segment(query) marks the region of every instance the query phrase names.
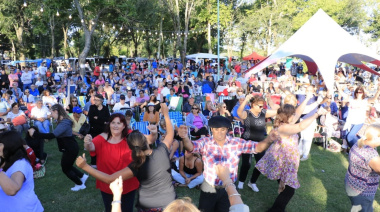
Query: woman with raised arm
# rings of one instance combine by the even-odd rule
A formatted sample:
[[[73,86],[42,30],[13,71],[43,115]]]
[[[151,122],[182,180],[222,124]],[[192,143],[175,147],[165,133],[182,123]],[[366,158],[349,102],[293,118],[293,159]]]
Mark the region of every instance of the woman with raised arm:
[[[149,145],[154,143],[155,139],[147,139],[140,131],[133,131],[128,135],[127,142],[132,151],[132,158],[133,162],[127,167],[119,171],[112,174],[108,174],[95,169],[86,163],[85,157],[78,157],[76,162],[77,166],[81,168],[92,176],[101,181],[108,184],[115,180],[118,176],[122,176],[123,180],[126,180],[136,176],[140,183],[137,205],[138,211],[162,211],[170,202],[174,200],[176,196],[174,188],[172,184],[172,179],[171,174],[167,171],[170,170],[169,150],[172,144],[174,135],[174,130],[170,120],[168,107],[165,103],[161,103],[161,108],[167,127],[167,133],[164,140],[158,145],[157,149],[151,149]],[[156,136],[157,130],[157,126],[150,126],[151,133]],[[85,142],[90,142],[86,140]]]
[[[273,180],[277,180],[279,183],[279,188],[278,190],[279,194],[272,207],[268,210],[269,212],[280,211],[284,211],[287,205],[294,194],[296,189],[300,187],[297,176],[300,159],[300,156],[298,148],[298,133],[307,128],[317,118],[326,112],[323,108],[319,109],[317,113],[303,120],[297,124],[293,124],[296,111],[295,106],[288,104],[286,104],[279,109],[278,109],[276,118],[274,124],[274,128],[277,128],[279,134],[282,139],[273,143],[269,148],[262,159],[256,164],[256,168],[264,175]]]
[[[264,140],[267,135],[266,124],[266,118],[270,118],[275,116],[277,114],[277,110],[269,109],[263,109],[265,101],[262,96],[249,94],[246,97],[243,103],[239,107],[237,111],[240,118],[244,120],[245,130],[242,136],[243,139],[248,140],[259,141]],[[248,172],[251,166],[252,154],[242,154],[242,165],[240,171],[238,189],[243,189],[243,186],[248,174]],[[252,176],[249,182],[248,181],[248,186],[255,192],[259,192],[256,182],[260,174],[260,172],[255,168],[253,171]],[[254,155],[257,164],[264,155],[265,151]],[[243,110],[249,101],[250,106],[250,110]]]

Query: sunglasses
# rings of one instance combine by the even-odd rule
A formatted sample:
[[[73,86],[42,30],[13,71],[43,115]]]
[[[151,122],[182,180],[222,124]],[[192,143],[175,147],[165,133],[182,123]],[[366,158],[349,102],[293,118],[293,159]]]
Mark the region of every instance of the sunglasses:
[[[261,109],[264,107],[261,105],[255,105],[257,106]]]

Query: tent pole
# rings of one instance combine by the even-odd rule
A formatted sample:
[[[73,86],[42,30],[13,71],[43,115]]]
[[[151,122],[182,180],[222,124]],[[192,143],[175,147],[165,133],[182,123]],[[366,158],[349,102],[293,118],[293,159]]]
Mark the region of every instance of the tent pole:
[[[219,0],[217,2],[217,26],[218,24],[217,32],[218,36],[217,34],[218,45],[217,46],[218,50],[217,48],[218,60],[218,69],[217,67],[218,76],[217,74],[218,78],[217,81],[219,81],[220,75],[220,49],[219,51],[220,45],[220,26],[219,9]]]

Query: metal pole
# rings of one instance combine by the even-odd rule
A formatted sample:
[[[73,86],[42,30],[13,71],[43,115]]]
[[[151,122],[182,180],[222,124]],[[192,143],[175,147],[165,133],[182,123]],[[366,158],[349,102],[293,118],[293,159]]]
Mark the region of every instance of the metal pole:
[[[218,74],[218,80],[217,78],[218,82],[220,78],[220,49],[219,51],[220,47],[220,27],[219,10],[219,0],[217,0],[217,25],[218,25],[217,32],[218,36],[217,34],[218,45],[217,46],[218,50],[217,48],[218,60],[218,70],[217,68]]]

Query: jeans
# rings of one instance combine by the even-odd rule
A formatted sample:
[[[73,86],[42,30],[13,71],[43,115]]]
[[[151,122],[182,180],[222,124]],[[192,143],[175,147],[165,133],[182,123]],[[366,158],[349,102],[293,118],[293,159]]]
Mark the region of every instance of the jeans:
[[[27,90],[25,89],[30,89],[31,84],[23,84],[23,91]]]
[[[50,121],[48,120],[46,120],[42,122],[36,120],[35,122],[34,120],[34,124],[38,129],[40,133],[49,133],[50,131]]]
[[[306,157],[309,155],[312,143],[314,136],[314,131],[316,127],[317,124],[315,120],[307,127],[307,128],[302,131],[301,132],[301,137],[299,141],[299,152],[301,156]]]
[[[196,186],[202,184],[204,180],[203,174],[201,174],[201,175],[190,181],[191,182],[187,185],[190,189],[196,187]],[[185,180],[181,175],[181,174],[173,170],[171,171],[173,179],[181,184],[186,184]],[[193,176],[194,175],[185,173],[186,177],[189,178]]]
[[[23,132],[27,132],[28,128],[29,130],[29,125],[28,124],[24,124],[22,125],[14,126],[14,128],[15,128],[17,132],[22,133]]]
[[[362,124],[354,124],[356,125],[352,125],[352,127],[350,131],[348,133],[346,139],[350,147],[351,148],[359,139],[360,138],[356,135],[362,127],[364,125]]]
[[[375,196],[366,196],[358,195],[356,191],[354,191],[346,182],[345,189],[347,194],[350,200],[352,205],[351,210],[351,212],[373,212],[373,203]]]

